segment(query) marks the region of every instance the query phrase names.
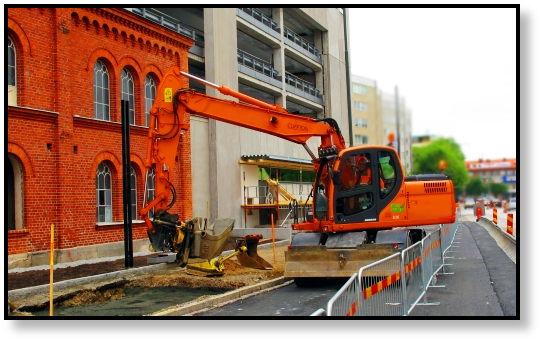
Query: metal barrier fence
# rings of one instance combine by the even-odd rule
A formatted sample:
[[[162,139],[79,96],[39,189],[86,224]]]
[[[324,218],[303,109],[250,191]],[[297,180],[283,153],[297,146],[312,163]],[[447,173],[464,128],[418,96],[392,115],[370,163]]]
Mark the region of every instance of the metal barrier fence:
[[[341,289],[330,299],[327,305],[327,310],[326,312],[327,316],[353,316],[357,314],[359,301],[359,295],[360,293],[357,281],[358,274],[354,273]]]
[[[400,316],[403,312],[403,288],[401,284],[402,270],[401,272],[402,261],[401,260],[402,256],[399,252],[386,258],[363,267],[359,270],[358,277],[358,283],[360,284],[359,309],[357,315],[364,316]],[[328,309],[328,315],[330,316],[333,309]]]
[[[312,316],[319,315],[336,316],[408,316],[416,305],[439,305],[439,303],[427,303],[426,292],[429,287],[445,287],[435,285],[438,274],[454,274],[444,272],[445,262],[447,252],[455,252],[451,248],[459,227],[460,214],[457,210],[455,223],[444,225],[440,225],[438,230],[431,233],[418,242],[399,252],[383,259],[362,267],[357,274],[353,275],[349,280],[328,302],[326,311],[320,309],[313,313]]]

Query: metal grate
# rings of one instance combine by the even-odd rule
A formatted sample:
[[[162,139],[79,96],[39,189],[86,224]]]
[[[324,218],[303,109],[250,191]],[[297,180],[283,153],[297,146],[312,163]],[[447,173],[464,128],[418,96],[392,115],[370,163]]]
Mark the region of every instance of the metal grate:
[[[446,193],[447,191],[447,183],[445,182],[426,182],[428,183],[424,183],[425,194],[426,193]]]

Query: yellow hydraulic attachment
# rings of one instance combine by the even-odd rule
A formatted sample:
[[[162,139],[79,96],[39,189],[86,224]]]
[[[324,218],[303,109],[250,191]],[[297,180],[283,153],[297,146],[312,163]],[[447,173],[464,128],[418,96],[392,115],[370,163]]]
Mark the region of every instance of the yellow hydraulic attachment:
[[[226,260],[238,255],[246,251],[248,247],[244,246],[238,246],[234,252],[229,255],[223,257],[220,255],[210,260],[204,260],[187,264],[186,267],[186,273],[188,274],[200,276],[223,276],[225,267],[224,263]]]

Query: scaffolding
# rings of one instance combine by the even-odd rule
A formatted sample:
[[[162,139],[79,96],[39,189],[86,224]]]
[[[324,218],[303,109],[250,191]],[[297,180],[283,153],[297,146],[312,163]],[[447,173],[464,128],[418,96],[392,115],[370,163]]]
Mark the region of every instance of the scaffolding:
[[[267,183],[265,201],[264,203],[255,203],[254,200],[263,197],[258,197],[258,186],[247,187],[245,184],[245,173],[243,173],[244,198],[243,203],[241,206],[244,211],[244,227],[247,228],[247,215],[251,213],[253,209],[275,209],[277,214],[276,223],[277,227],[282,227],[293,212],[295,215],[295,222],[298,216],[298,210],[310,208],[312,205],[312,200],[305,201],[300,206],[298,203],[298,199],[282,185],[277,181],[269,178],[265,180]],[[288,209],[289,211],[281,223],[280,213],[280,209]],[[256,189],[254,196],[251,196],[250,191],[253,187]]]

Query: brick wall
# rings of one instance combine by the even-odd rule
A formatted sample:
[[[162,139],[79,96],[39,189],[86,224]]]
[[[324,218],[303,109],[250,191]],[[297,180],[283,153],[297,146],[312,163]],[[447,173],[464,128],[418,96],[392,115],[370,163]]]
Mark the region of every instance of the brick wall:
[[[188,70],[188,50],[193,44],[192,40],[120,9],[50,8],[46,9],[8,8],[8,34],[16,46],[17,76],[17,107],[8,107],[8,153],[16,157],[22,166],[23,184],[23,230],[8,231],[8,255],[48,249],[50,242],[50,225],[55,224],[56,248],[68,248],[123,240],[123,224],[100,226],[96,225],[96,200],[95,179],[96,167],[103,161],[112,171],[113,189],[113,222],[122,222],[122,156],[120,110],[120,79],[123,68],[128,69],[134,78],[136,126],[131,126],[131,163],[137,174],[137,203],[139,208],[143,201],[147,131],[145,124],[144,84],[146,76],[151,76],[157,85],[168,68],[178,65],[183,72]],[[178,161],[175,166],[173,182],[179,199],[170,211],[185,219],[192,217],[192,197],[190,163],[190,130],[183,135],[177,153]],[[93,68],[98,59],[108,67],[110,83],[110,123],[94,119],[93,80]],[[147,237],[144,224],[133,224],[133,240]]]

